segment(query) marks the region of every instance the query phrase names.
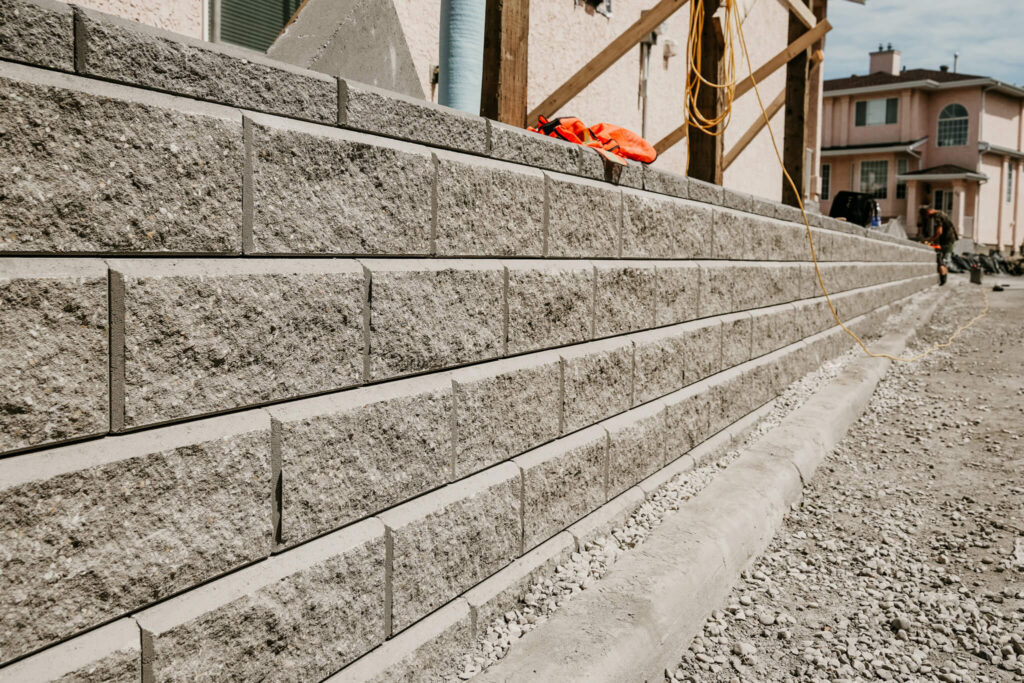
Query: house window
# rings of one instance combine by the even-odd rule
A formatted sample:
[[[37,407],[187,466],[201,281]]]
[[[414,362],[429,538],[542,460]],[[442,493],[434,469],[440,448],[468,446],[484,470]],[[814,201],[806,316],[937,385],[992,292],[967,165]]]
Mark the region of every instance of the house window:
[[[1013,199],[1013,189],[1014,163],[1012,160],[1008,162],[1006,203],[1012,203]]]
[[[831,168],[830,164],[823,164],[821,170],[821,191],[820,200],[825,201],[830,199],[830,174]]]
[[[898,123],[898,98],[888,98],[862,101],[855,102],[855,126],[869,126]]]
[[[867,161],[861,162],[860,169],[860,184],[861,192],[867,193],[878,199],[887,199],[887,183],[888,161]]]
[[[896,187],[896,199],[906,199],[906,183],[898,180]],[[897,174],[900,175],[907,173],[908,169],[908,160],[904,159],[899,159],[897,162]]]
[[[967,109],[959,104],[949,104],[941,112],[938,119],[937,146],[941,147],[952,146],[962,146],[967,144],[969,119]]]
[[[228,43],[260,51],[266,51],[272,44],[299,7],[302,0],[208,0],[209,6],[210,41]]]
[[[935,203],[934,208],[945,212],[948,214],[952,212],[953,204],[953,192],[949,190],[935,190]]]

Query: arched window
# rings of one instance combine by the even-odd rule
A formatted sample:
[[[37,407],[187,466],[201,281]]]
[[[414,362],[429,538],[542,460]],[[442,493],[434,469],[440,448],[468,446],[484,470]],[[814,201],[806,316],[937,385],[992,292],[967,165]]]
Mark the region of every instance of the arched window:
[[[941,147],[952,146],[962,146],[967,144],[968,136],[968,126],[969,120],[968,111],[963,105],[953,103],[946,106],[938,116],[937,146]]]

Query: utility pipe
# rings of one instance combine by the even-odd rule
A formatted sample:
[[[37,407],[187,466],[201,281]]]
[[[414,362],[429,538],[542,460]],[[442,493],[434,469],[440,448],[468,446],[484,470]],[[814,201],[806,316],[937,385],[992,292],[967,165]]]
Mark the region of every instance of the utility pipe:
[[[442,0],[440,21],[438,99],[440,104],[474,114],[479,114],[481,97],[486,0]]]

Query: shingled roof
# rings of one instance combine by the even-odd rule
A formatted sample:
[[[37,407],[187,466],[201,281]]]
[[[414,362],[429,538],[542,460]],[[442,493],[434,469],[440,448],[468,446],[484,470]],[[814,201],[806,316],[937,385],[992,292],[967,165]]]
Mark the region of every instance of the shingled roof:
[[[878,72],[868,75],[826,80],[823,85],[824,91],[839,90],[904,83],[926,80],[931,80],[942,83],[963,80],[981,79],[987,77],[947,71],[924,69],[907,69],[896,75],[884,72]]]

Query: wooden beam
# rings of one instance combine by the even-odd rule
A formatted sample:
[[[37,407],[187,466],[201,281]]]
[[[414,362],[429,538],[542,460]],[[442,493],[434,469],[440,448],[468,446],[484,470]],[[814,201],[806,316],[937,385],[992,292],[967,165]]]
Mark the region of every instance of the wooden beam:
[[[782,180],[782,202],[791,206],[798,206],[805,193],[806,137],[806,126],[808,107],[809,50],[805,49],[795,55],[787,62],[785,96],[785,112],[782,157],[783,163],[793,182],[795,189],[784,176]],[[804,27],[798,16],[794,13],[789,16],[789,41],[796,41],[814,31],[804,31]]]
[[[800,0],[782,0],[794,16],[808,29],[812,28],[816,25],[817,20],[810,8]]]
[[[487,0],[485,20],[483,75],[481,90],[481,115],[488,118],[524,128],[526,122],[529,13],[529,0]]]
[[[635,22],[579,70],[568,79],[527,115],[527,123],[534,124],[540,115],[551,116],[571,100],[620,58],[685,4],[688,0],[661,0],[654,7],[647,11]]]
[[[823,36],[833,28],[827,20],[822,20],[812,29],[802,35],[760,67],[752,74],[737,84],[734,98],[738,98],[752,89],[755,80],[759,84],[772,74],[799,54],[803,53]],[[682,124],[654,145],[659,155],[686,137],[686,124]]]
[[[721,186],[723,178],[723,135],[712,135],[692,126],[688,133],[688,147],[689,165],[687,171],[689,176]],[[715,17],[721,0],[704,0],[702,30],[699,37],[701,53],[700,74],[709,83],[721,83],[723,79],[723,63],[724,41],[720,36],[724,33]],[[724,110],[725,90],[704,85],[697,93],[695,108],[707,120],[717,119]]]
[[[724,161],[724,168],[727,169],[764,128],[766,125],[765,117],[759,114],[754,122],[732,148],[725,154]],[[785,90],[779,92],[779,94],[766,108],[768,122],[772,119],[785,104]]]

